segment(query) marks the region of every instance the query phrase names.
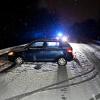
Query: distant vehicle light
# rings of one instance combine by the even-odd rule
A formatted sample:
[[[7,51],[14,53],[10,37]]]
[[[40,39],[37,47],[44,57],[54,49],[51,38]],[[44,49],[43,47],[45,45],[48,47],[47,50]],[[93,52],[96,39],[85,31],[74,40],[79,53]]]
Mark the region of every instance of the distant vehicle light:
[[[59,40],[64,41],[62,42],[67,42],[68,41],[68,37],[66,36],[60,36],[62,37],[57,36],[56,39]]]
[[[14,55],[14,52],[9,52],[8,55],[10,56]]]
[[[61,38],[57,37],[55,38],[58,40]]]
[[[63,35],[62,40],[64,42],[68,41],[68,39],[65,35],[64,37]]]

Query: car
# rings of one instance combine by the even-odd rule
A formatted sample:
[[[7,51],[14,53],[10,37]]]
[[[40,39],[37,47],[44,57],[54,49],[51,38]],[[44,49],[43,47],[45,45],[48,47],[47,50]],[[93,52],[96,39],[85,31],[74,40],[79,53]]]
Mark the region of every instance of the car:
[[[68,61],[72,61],[73,59],[73,50],[69,43],[60,41],[61,40],[47,39],[38,39],[40,40],[35,40],[23,47],[13,49],[9,51],[7,55],[8,55],[8,60],[13,62],[17,64],[22,64],[24,62],[58,62],[56,63],[60,66],[64,66],[66,65]]]

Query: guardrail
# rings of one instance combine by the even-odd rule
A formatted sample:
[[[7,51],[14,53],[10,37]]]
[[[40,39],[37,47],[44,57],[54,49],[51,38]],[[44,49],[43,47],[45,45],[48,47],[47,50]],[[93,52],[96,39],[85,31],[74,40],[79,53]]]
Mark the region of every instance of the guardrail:
[[[11,49],[23,46],[28,45],[26,44],[22,44],[24,45],[20,45],[7,48],[3,49],[0,50],[0,55],[2,55],[9,52]]]
[[[26,44],[23,45],[15,46],[3,49],[0,50],[0,58],[1,56],[0,63],[0,72],[1,72],[9,68],[13,65],[13,63],[7,60],[2,60],[2,57],[12,49],[15,48],[19,48],[26,45]]]
[[[100,45],[100,41],[93,40],[93,43]]]

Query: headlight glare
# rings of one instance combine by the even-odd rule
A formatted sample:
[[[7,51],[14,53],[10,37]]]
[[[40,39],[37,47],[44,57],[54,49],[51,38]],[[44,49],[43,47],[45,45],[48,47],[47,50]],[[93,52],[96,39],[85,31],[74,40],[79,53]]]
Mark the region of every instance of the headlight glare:
[[[10,56],[14,55],[14,52],[9,52],[8,55]]]

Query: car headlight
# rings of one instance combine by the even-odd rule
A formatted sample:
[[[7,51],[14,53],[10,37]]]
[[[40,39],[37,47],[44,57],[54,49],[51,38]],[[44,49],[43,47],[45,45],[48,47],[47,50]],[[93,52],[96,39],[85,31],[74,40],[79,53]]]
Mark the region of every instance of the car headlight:
[[[8,55],[10,56],[14,55],[14,52],[9,52]]]

